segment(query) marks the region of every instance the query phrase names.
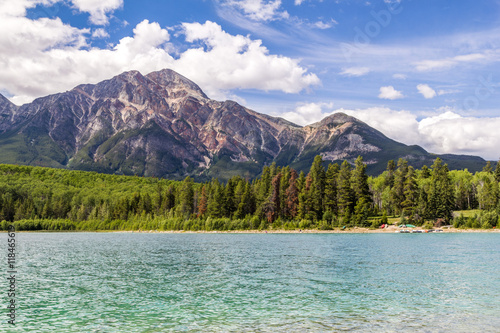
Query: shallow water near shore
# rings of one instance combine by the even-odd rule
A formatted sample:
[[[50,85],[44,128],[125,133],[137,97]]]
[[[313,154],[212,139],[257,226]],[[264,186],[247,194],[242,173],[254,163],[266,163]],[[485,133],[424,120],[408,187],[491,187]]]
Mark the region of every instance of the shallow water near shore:
[[[165,234],[111,233],[17,233],[18,259],[16,329],[8,327],[6,315],[0,324],[0,330],[50,332],[314,332],[336,331],[371,332],[497,332],[500,324],[500,235],[491,233],[391,234]],[[0,239],[6,250],[7,235],[3,234]],[[8,290],[6,279],[2,279],[1,289]],[[8,304],[5,291],[2,303]]]

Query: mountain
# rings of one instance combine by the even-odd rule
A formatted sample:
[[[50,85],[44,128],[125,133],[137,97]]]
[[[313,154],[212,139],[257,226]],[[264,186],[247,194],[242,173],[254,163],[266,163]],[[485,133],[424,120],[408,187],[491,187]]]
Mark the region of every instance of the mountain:
[[[113,173],[180,178],[191,175],[199,179],[214,177],[225,179],[237,174],[247,177],[255,177],[261,170],[263,165],[275,162],[280,165],[290,165],[299,170],[307,170],[316,155],[321,154],[326,161],[354,160],[359,154],[363,156],[370,173],[378,173],[384,170],[388,160],[403,157],[416,167],[431,164],[438,155],[430,154],[420,147],[404,145],[393,140],[355,118],[339,113],[330,116],[317,123],[302,127],[280,118],[268,116],[246,108],[233,101],[217,101],[209,99],[195,83],[168,68],[144,76],[137,71],[126,72],[100,83],[80,85],[69,91],[40,98],[22,106],[16,106],[0,94],[0,163],[35,165]],[[469,156],[441,155],[442,159],[454,168],[467,168],[472,171],[480,169],[486,163],[482,158]]]

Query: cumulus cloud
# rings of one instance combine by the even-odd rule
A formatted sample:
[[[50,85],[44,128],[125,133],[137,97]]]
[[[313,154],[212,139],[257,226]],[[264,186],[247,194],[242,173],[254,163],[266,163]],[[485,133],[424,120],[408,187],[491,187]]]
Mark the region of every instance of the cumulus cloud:
[[[351,68],[346,68],[342,70],[341,75],[358,77],[361,76],[368,74],[371,71],[370,68],[366,67],[349,67]]]
[[[266,21],[289,17],[289,14],[285,11],[280,11],[281,5],[281,0],[223,0],[222,3],[225,6],[229,6],[237,9],[243,12],[247,16],[253,20],[260,21]]]
[[[234,36],[227,33],[216,23],[208,21],[204,24],[196,23],[184,23],[183,27],[187,42],[195,42],[200,41],[205,44],[207,48],[196,48],[190,49],[183,53],[173,65],[173,67],[202,86],[206,88],[208,93],[215,94],[219,91],[240,88],[248,89],[273,90],[280,90],[287,93],[296,93],[312,85],[320,84],[320,80],[315,74],[309,73],[298,64],[298,60],[270,54],[267,48],[263,46],[261,40],[253,40],[248,37],[239,35]]]
[[[320,83],[318,77],[299,65],[299,60],[271,54],[261,41],[238,35],[231,35],[222,30],[220,26],[213,22],[184,24],[176,33],[184,36],[188,49],[173,56],[169,32],[157,23],[144,20],[133,29],[133,35],[123,38],[111,49],[88,48],[87,40],[91,34],[90,29],[79,29],[63,23],[60,19],[41,18],[37,20],[31,20],[25,17],[25,12],[14,6],[10,9],[10,15],[0,12],[0,28],[3,32],[0,37],[0,89],[8,92],[15,104],[27,103],[37,97],[70,89],[81,83],[95,83],[128,70],[139,70],[144,74],[164,68],[172,68],[196,82],[213,98],[223,98],[231,95],[230,89],[247,89],[278,90],[289,93],[296,93],[312,85]],[[93,32],[94,37],[105,36],[106,32],[98,29]]]
[[[387,99],[391,100],[400,99],[404,97],[402,93],[399,91],[395,90],[393,86],[385,86],[380,88],[380,94],[377,96],[382,99]]]
[[[291,111],[278,115],[296,124],[301,125],[308,125],[317,122],[321,120],[328,115],[332,114],[333,103],[301,103],[292,111]]]
[[[436,114],[418,120],[416,115],[406,110],[394,110],[383,107],[375,107],[363,109],[333,109],[331,104],[305,103],[300,105],[293,111],[284,113],[279,116],[301,125],[311,124],[337,112],[342,112],[352,116],[364,122],[383,133],[390,138],[409,145],[419,145],[431,152],[441,154],[449,153],[481,156],[486,159],[499,160],[500,133],[498,129],[500,125],[500,117],[488,118],[464,117],[447,108],[436,110]]]
[[[418,87],[417,88],[419,92],[419,93],[423,95],[425,99],[431,99],[435,97],[436,95],[436,91],[426,84],[420,84],[416,86]]]
[[[479,155],[487,159],[492,159],[497,160],[499,157],[498,147],[500,146],[500,133],[498,129],[500,125],[500,117],[490,118],[463,117],[450,111],[439,115],[421,120],[419,124],[419,132],[421,136],[429,138],[427,146],[431,149],[441,153],[451,152],[465,154]]]
[[[95,30],[92,32],[92,37],[97,38],[105,38],[109,37],[109,34],[104,29],[100,28]]]
[[[436,115],[417,120],[415,115],[407,111],[398,111],[382,108],[374,108],[362,110],[343,110],[347,113],[365,122],[391,138],[409,145],[418,144],[430,152],[442,154],[449,153],[457,154],[476,155],[495,160],[499,158],[500,134],[498,130],[500,123],[500,117],[492,118],[464,117],[447,108],[438,110]]]
[[[90,22],[96,25],[106,25],[108,22],[108,14],[123,6],[123,0],[71,0],[75,8],[82,12],[86,12],[90,14]]]

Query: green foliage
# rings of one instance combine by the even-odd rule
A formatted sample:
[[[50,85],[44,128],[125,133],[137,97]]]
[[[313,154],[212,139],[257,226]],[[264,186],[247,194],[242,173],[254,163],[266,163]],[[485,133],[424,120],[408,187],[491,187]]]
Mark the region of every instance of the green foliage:
[[[388,165],[388,169],[377,177],[367,177],[365,164],[360,156],[353,167],[345,160],[340,167],[336,164],[329,164],[326,172],[321,156],[316,156],[308,174],[272,164],[263,168],[261,177],[250,181],[239,176],[230,177],[224,184],[217,179],[201,184],[188,177],[181,181],[131,176],[121,176],[69,170],[9,165],[0,165],[0,220],[4,220],[0,227],[4,229],[13,221],[19,230],[91,231],[96,230],[189,230],[194,231],[316,228],[325,230],[345,226],[377,227],[388,222],[387,213],[397,213],[403,223],[421,224],[425,220],[452,219],[452,211],[456,209],[477,209],[478,216],[461,215],[453,220],[454,226],[462,228],[489,228],[498,226],[499,186],[493,172],[479,172],[473,175],[467,170],[449,172],[446,164],[437,158],[431,169],[414,170],[403,160]],[[373,221],[369,216],[381,214],[383,218]],[[398,218],[392,218],[392,223],[397,223]]]
[[[382,224],[380,220],[378,220],[374,219],[371,224],[371,228],[375,229],[379,228],[381,224]]]
[[[434,225],[433,223],[428,221],[429,222],[427,222],[421,227],[424,229],[431,229],[435,226]]]

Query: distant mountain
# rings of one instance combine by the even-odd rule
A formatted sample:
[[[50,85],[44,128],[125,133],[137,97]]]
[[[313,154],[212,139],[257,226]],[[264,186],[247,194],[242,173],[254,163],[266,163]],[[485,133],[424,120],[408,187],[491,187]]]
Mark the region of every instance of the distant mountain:
[[[414,166],[430,165],[437,156],[429,153],[419,146],[408,146],[394,141],[359,120],[341,113],[334,114],[317,123],[302,127],[280,118],[264,115],[246,108],[233,101],[216,101],[209,99],[196,84],[172,70],[167,69],[144,75],[136,71],[127,72],[97,84],[80,85],[70,91],[36,99],[32,103],[17,107],[0,94],[0,163],[23,164],[98,171],[98,172],[182,178],[189,174],[199,179],[217,177],[224,179],[237,174],[247,177],[255,177],[261,170],[263,165],[275,162],[280,165],[290,165],[299,170],[308,170],[315,155],[321,154],[325,160],[338,162],[345,160],[353,161],[359,155],[363,156],[370,173],[378,173],[384,170],[389,159],[405,158]],[[481,169],[486,162],[481,158],[469,156],[441,155],[440,157],[453,168],[467,168],[472,171]]]

